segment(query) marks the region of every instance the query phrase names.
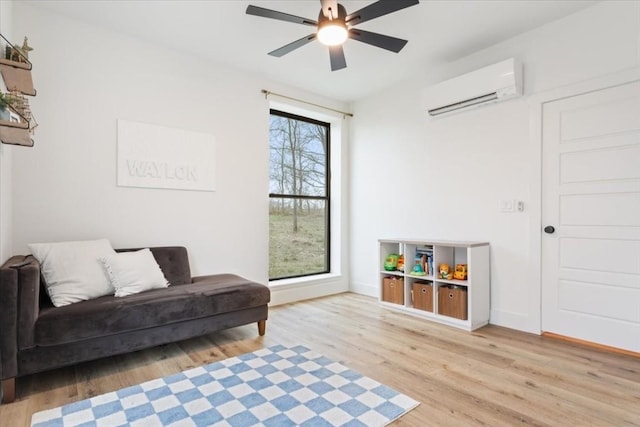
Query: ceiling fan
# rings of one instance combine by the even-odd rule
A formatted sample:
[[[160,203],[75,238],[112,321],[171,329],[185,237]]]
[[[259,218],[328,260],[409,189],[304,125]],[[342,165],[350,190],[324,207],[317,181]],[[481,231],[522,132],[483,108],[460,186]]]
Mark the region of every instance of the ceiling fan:
[[[407,40],[354,28],[356,25],[411,6],[418,4],[420,0],[380,0],[348,15],[346,9],[335,0],[321,0],[321,8],[317,21],[273,10],[251,5],[246,8],[246,14],[317,27],[317,31],[311,34],[270,52],[269,55],[280,57],[316,39],[329,47],[331,69],[333,72],[347,67],[342,44],[349,38],[397,53],[406,45]]]

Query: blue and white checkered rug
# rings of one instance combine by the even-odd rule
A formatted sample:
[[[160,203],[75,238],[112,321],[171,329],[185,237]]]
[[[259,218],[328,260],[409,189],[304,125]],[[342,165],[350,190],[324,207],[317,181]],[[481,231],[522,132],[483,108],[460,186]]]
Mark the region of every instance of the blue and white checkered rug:
[[[417,406],[419,402],[302,346],[289,348],[278,345],[212,364],[56,408],[35,413],[32,418],[32,427],[71,426],[145,426],[231,426],[235,427],[256,426],[330,426],[369,427],[386,425]]]

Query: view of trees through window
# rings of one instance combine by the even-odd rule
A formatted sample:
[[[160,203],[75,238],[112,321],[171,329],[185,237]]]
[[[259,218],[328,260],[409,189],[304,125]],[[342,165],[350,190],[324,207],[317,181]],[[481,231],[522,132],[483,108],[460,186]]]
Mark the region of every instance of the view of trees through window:
[[[329,124],[271,109],[270,122],[270,204],[269,275],[270,279],[288,278],[329,272]]]

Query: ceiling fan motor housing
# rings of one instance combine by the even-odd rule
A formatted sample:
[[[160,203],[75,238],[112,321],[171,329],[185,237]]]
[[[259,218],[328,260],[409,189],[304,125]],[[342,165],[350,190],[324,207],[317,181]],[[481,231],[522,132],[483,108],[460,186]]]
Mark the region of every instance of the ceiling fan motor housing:
[[[334,46],[342,44],[348,36],[348,29],[345,22],[346,14],[346,9],[338,3],[337,8],[337,17],[333,17],[336,13],[331,9],[331,16],[326,17],[322,8],[320,11],[318,21],[318,29],[317,36],[320,42],[328,46]]]
[[[323,9],[320,10],[318,18],[319,28],[323,25],[324,21],[340,20],[344,23],[347,15],[346,9],[341,4],[337,4],[337,17],[336,12],[332,10],[332,16],[328,17],[323,13]]]

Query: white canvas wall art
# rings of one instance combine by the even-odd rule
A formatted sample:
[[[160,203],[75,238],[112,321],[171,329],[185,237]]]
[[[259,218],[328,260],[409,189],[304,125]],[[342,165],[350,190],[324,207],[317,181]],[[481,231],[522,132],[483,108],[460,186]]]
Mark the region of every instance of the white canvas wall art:
[[[215,138],[210,134],[118,119],[117,126],[117,185],[127,187],[155,188],[206,191],[215,191]]]

